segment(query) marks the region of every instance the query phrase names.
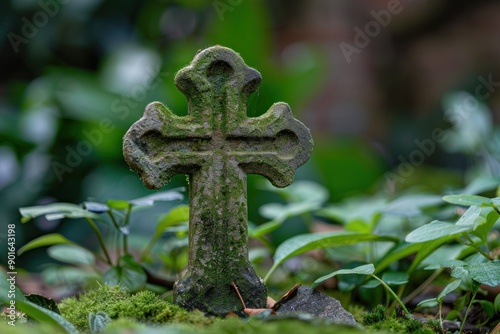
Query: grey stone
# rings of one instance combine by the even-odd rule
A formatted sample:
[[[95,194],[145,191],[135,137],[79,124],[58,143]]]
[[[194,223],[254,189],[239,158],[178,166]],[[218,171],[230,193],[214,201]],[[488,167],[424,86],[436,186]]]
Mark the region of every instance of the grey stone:
[[[307,286],[300,286],[293,295],[284,302],[282,304],[277,311],[278,314],[286,315],[287,314],[309,314],[316,317],[330,320],[336,323],[355,326],[359,326],[352,314],[344,309],[338,300],[312,288]]]
[[[123,146],[124,157],[131,169],[137,172],[147,188],[160,189],[176,174],[187,174],[189,178],[190,209],[188,262],[187,273],[174,285],[174,301],[188,310],[198,309],[208,314],[222,316],[231,312],[244,316],[243,307],[231,283],[236,284],[248,308],[261,308],[266,306],[267,289],[261,278],[257,276],[248,258],[246,174],[259,174],[268,178],[276,187],[285,187],[293,181],[295,170],[309,159],[313,143],[309,130],[299,121],[294,118],[288,105],[282,102],[276,103],[261,117],[247,118],[247,97],[256,90],[261,81],[260,73],[246,65],[241,57],[231,49],[215,45],[196,54],[192,62],[175,75],[175,85],[188,99],[188,115],[178,117],[160,102],[152,102],[147,106],[143,117],[132,125],[124,137]]]

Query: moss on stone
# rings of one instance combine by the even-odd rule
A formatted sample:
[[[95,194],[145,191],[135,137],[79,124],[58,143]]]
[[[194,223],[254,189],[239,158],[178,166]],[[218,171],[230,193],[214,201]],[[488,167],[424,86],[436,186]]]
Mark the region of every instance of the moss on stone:
[[[161,299],[151,291],[143,291],[133,294],[128,293],[118,286],[111,287],[106,285],[103,285],[98,288],[81,295],[77,298],[73,297],[65,299],[59,304],[59,308],[63,316],[80,330],[88,331],[89,327],[88,323],[89,313],[105,312],[112,319],[122,318],[134,320],[141,323],[153,324],[182,323],[203,326],[213,323],[213,319],[205,317],[201,312],[189,312],[171,303]]]

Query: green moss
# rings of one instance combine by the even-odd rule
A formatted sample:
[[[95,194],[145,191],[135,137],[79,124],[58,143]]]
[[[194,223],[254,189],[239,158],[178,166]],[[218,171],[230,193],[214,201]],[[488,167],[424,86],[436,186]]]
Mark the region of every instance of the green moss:
[[[365,314],[363,318],[363,324],[369,326],[369,325],[373,325],[383,321],[386,319],[386,308],[381,305],[377,305],[372,311]]]
[[[142,291],[135,294],[130,294],[117,286],[111,287],[104,285],[97,289],[89,291],[78,298],[73,297],[64,300],[59,304],[59,308],[63,316],[81,330],[88,331],[89,327],[88,323],[89,313],[105,312],[112,319],[123,318],[135,320],[142,323],[154,324],[175,323],[183,323],[203,326],[212,323],[213,319],[208,318],[199,312],[189,312],[173,304],[161,299],[151,291]]]

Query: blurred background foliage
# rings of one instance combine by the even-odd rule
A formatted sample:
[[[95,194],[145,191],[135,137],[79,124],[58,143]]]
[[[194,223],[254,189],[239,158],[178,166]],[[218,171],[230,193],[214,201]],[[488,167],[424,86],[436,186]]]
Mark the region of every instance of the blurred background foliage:
[[[383,191],[390,197],[405,189],[416,191],[442,191],[452,187],[460,187],[479,173],[498,176],[499,138],[495,127],[500,101],[497,84],[500,80],[500,5],[494,1],[401,1],[401,12],[392,16],[389,24],[348,60],[339,45],[344,42],[354,45],[357,26],[363,31],[367,23],[374,20],[373,13],[387,9],[388,1],[372,0],[359,1],[168,0],[130,1],[106,0],[19,0],[0,2],[0,29],[2,37],[0,92],[0,220],[2,224],[19,222],[19,207],[58,202],[80,203],[86,200],[129,199],[150,193],[124,162],[121,148],[123,135],[133,122],[140,118],[147,103],[158,100],[180,115],[187,113],[186,99],[173,84],[174,73],[190,62],[197,50],[216,44],[227,46],[240,53],[247,64],[261,72],[264,81],[248,102],[248,116],[259,116],[275,102],[284,101],[290,104],[295,116],[311,128],[315,142],[313,157],[298,172],[297,179],[317,181],[328,189],[330,202],[338,202],[349,197]],[[57,231],[72,240],[97,246],[86,225],[38,219],[28,227],[18,224],[17,239],[19,246],[41,234]],[[419,148],[414,141],[432,138],[434,129],[450,129],[448,145],[434,142],[435,148],[399,182],[387,178]],[[262,190],[262,177],[249,176],[249,220],[257,224],[266,221],[256,209],[266,203],[281,200],[276,193]],[[153,233],[157,217],[173,205],[166,203],[137,215],[133,230],[145,235]],[[308,228],[296,218],[276,233],[275,244]],[[39,271],[44,253],[34,253],[29,257],[21,257],[19,265]],[[467,116],[459,126],[445,112],[461,107]],[[186,185],[185,177],[177,176],[168,188]],[[452,96],[455,91],[469,92],[473,99],[462,102],[464,95]],[[482,94],[490,93],[485,100],[477,96],[478,85]],[[468,101],[477,101],[473,109],[463,105]],[[489,77],[494,83],[484,87]],[[0,231],[2,244],[6,232]]]

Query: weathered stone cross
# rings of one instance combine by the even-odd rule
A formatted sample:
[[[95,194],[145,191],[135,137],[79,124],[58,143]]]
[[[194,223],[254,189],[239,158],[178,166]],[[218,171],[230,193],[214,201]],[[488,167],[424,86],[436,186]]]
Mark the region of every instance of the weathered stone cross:
[[[175,84],[188,100],[188,115],[181,117],[174,114],[160,102],[152,102],[147,106],[143,117],[130,127],[124,138],[123,147],[125,160],[148,188],[160,189],[176,174],[188,174],[190,199],[189,256],[187,272],[174,286],[174,301],[187,309],[198,309],[208,314],[224,316],[230,312],[243,315],[242,306],[231,283],[235,282],[248,308],[261,308],[266,306],[267,288],[254,271],[248,259],[246,174],[250,173],[263,175],[278,187],[285,187],[293,181],[295,169],[305,163],[311,154],[313,142],[309,130],[300,122],[294,118],[287,103],[275,103],[262,117],[248,118],[246,112],[246,102],[249,95],[256,90],[262,80],[259,72],[247,66],[239,55],[230,49],[218,45],[197,53],[191,64],[178,72],[175,78]]]

